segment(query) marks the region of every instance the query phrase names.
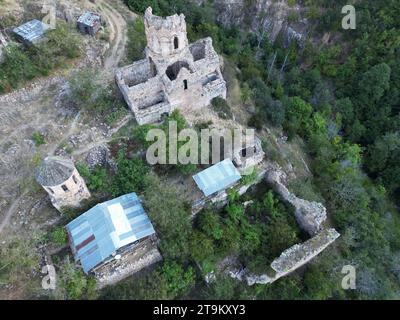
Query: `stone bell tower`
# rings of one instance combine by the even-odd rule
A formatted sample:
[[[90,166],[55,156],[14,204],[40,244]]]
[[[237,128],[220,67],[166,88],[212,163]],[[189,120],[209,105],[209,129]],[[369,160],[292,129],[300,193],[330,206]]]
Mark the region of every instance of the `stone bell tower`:
[[[190,57],[189,44],[187,34],[185,18],[184,14],[177,15],[177,14],[163,18],[152,14],[152,9],[150,6],[145,12],[144,18],[145,30],[147,41],[146,54],[155,64],[159,73],[164,73],[168,65],[180,60],[186,60],[189,55]]]
[[[83,199],[87,199],[91,196],[83,178],[82,178],[71,160],[55,156],[47,156],[41,163],[37,169],[35,176],[36,180],[46,191],[49,195],[52,203],[57,210],[61,211],[62,207],[78,207]]]

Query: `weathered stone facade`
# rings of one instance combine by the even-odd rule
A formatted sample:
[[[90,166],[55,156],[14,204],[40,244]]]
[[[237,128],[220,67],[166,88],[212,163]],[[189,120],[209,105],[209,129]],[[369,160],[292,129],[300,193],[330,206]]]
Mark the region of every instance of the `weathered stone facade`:
[[[78,172],[71,160],[53,156],[49,156],[44,159],[36,171],[36,180],[46,191],[49,195],[52,203],[56,209],[60,211],[64,207],[78,207],[82,200],[89,198],[91,195],[83,179]]]
[[[0,62],[2,62],[3,58],[3,52],[5,48],[8,44],[8,43],[5,37],[0,30]]]
[[[285,172],[278,170],[269,170],[266,175],[266,180],[273,185],[276,191],[281,195],[283,199],[295,207],[295,216],[298,223],[301,228],[309,233],[310,235],[314,235],[323,229],[323,222],[327,219],[327,215],[326,208],[320,203],[314,201],[310,201],[299,198],[288,190],[282,182],[285,176]]]
[[[261,141],[258,137],[254,137],[252,141],[246,143],[245,148],[236,149],[233,156],[233,162],[240,172],[242,172],[249,168],[253,167],[257,165],[263,161],[265,154],[262,149],[262,145]]]
[[[127,103],[135,115],[138,124],[154,123],[162,120],[163,116],[170,114],[174,109],[195,110],[209,105],[211,100],[216,97],[226,98],[226,83],[223,78],[220,68],[220,59],[213,47],[211,38],[202,39],[192,44],[188,42],[184,15],[175,15],[164,18],[153,15],[150,6],[145,13],[144,19],[147,41],[146,58],[125,67],[118,69],[116,73],[116,81]]]

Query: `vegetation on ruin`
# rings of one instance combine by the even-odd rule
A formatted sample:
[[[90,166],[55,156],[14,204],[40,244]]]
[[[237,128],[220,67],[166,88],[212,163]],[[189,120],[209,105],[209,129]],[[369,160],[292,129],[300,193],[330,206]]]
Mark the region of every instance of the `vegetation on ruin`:
[[[357,30],[341,30],[341,8],[347,1],[300,1],[306,6],[310,27],[309,40],[300,47],[293,43],[286,47],[281,36],[272,44],[265,36],[249,31],[253,0],[247,1],[249,12],[242,12],[246,25],[226,27],[216,23],[217,9],[211,0],[198,5],[186,0],[124,0],[130,9],[141,14],[151,4],[154,13],[162,16],[183,12],[186,16],[190,41],[210,36],[217,51],[234,66],[243,104],[255,106],[248,124],[263,133],[267,127],[281,130],[290,142],[302,140],[306,147],[313,176],[292,181],[289,188],[304,199],[323,202],[329,214],[329,222],[342,234],[335,244],[297,272],[268,285],[249,286],[217,271],[222,259],[233,257],[255,275],[267,272],[270,262],[285,249],[305,238],[294,220],[292,208],[283,203],[267,185],[262,184],[240,197],[234,192],[230,192],[228,205],[223,208],[207,207],[191,220],[190,205],[177,188],[167,183],[165,178],[169,173],[190,174],[197,168],[186,166],[168,166],[167,170],[151,170],[138,154],[150,144],[144,138],[153,125],[138,126],[131,130],[126,129],[128,138],[110,144],[114,152],[115,172],[108,167],[90,169],[83,165],[76,166],[95,196],[109,198],[134,191],[143,196],[143,204],[159,236],[163,262],[99,292],[94,289],[94,279],[85,276],[66,256],[56,262],[61,276],[59,290],[55,295],[64,299],[100,298],[111,299],[178,299],[183,298],[238,299],[394,299],[400,296],[400,223],[398,207],[400,203],[400,116],[400,65],[399,50],[400,8],[397,1],[367,0],[357,9],[358,21]],[[79,55],[79,39],[62,27],[48,33],[47,40],[35,48],[10,46],[0,67],[0,93],[9,91],[37,77],[46,75]],[[45,240],[62,247],[66,235],[62,228],[52,229],[46,238],[34,235],[31,242],[15,238],[0,248],[0,287],[22,281],[37,269],[40,259],[35,249]],[[95,71],[84,71],[76,73],[71,80],[71,101],[76,107],[89,112],[107,113],[114,105],[115,93],[98,79]],[[128,60],[141,59],[145,40],[143,24],[139,19],[129,26]],[[357,289],[345,291],[340,287],[342,277],[341,268],[349,263],[357,269]],[[270,141],[263,141],[263,147],[270,158],[278,162],[280,158]],[[185,119],[176,111],[169,119],[178,121],[178,131],[188,126]],[[216,280],[206,285],[203,277],[214,270]],[[319,38],[326,33],[332,34],[332,42],[322,43]],[[72,210],[65,215],[69,220],[79,214]],[[210,123],[198,123],[197,129],[207,127]],[[241,184],[249,184],[252,177],[245,177]],[[290,6],[301,2],[290,0]],[[110,114],[110,121],[117,121]],[[220,102],[219,108],[227,108]],[[10,23],[3,19],[0,24]]]
[[[398,50],[399,42],[399,8],[394,1],[365,1],[359,9],[357,30],[345,31],[340,28],[342,0],[334,2],[322,0],[308,4],[308,15],[315,35],[327,32],[337,32],[343,45],[335,42],[317,47],[307,41],[302,50],[294,43],[285,48],[281,37],[272,45],[265,35],[262,39],[244,26],[227,28],[215,23],[216,12],[211,1],[199,6],[183,1],[125,1],[132,10],[142,13],[151,4],[154,14],[167,15],[182,11],[186,16],[190,41],[210,35],[216,49],[237,66],[243,99],[254,102],[256,112],[248,124],[260,130],[265,126],[281,127],[290,139],[300,137],[306,142],[309,153],[313,160],[311,166],[314,176],[302,191],[311,198],[323,199],[333,223],[342,235],[328,254],[324,253],[307,266],[304,274],[294,274],[268,286],[247,287],[223,276],[205,290],[204,296],[214,298],[248,298],[252,297],[285,299],[372,298],[395,298],[399,291],[398,280],[400,275],[396,266],[400,250],[400,223],[398,214],[400,169],[398,159],[400,148],[398,107],[400,87]],[[206,237],[199,230],[193,231],[201,249],[194,248],[193,253],[200,262],[204,256],[213,256],[215,248],[212,243],[219,234],[218,223],[214,221],[217,230],[211,229],[214,235]],[[340,289],[340,265],[356,264],[358,272],[357,291],[344,291]],[[225,210],[229,218],[239,220],[243,212],[230,204]],[[278,242],[283,236],[270,234],[269,248],[282,249]],[[272,230],[279,230],[280,226],[288,228],[291,224],[277,219]],[[257,207],[263,198],[257,198],[251,209],[256,215]],[[210,222],[217,216],[203,213]],[[251,235],[257,240],[257,230],[252,230]],[[284,238],[294,234],[286,229]],[[267,206],[272,202],[266,195]],[[247,5],[251,11],[252,1]]]

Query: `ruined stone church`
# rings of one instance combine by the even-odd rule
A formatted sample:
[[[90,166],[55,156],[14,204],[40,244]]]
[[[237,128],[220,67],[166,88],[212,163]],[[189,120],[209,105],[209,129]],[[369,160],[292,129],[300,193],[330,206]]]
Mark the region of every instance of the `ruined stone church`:
[[[203,38],[189,45],[187,35],[185,18],[183,14],[163,18],[152,14],[150,6],[146,11],[144,17],[145,30],[147,39],[146,58],[135,62],[131,65],[118,69],[116,73],[116,81],[128,105],[135,115],[137,121],[140,125],[158,122],[177,108],[187,111],[199,109],[208,106],[213,98],[218,97],[226,98],[226,83],[223,78],[220,67],[220,59],[213,47],[211,38]]]

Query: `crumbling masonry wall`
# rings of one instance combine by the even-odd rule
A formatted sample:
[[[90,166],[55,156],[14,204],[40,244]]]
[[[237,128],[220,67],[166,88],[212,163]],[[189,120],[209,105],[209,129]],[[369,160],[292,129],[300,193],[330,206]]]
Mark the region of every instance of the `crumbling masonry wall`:
[[[316,202],[312,202],[299,198],[288,190],[282,182],[285,178],[285,173],[280,170],[269,170],[266,175],[266,180],[273,185],[276,191],[281,195],[283,199],[295,207],[295,216],[298,223],[301,228],[306,231],[311,235],[314,235],[320,231],[323,227],[323,223],[327,217],[326,208],[320,203]]]
[[[297,244],[283,251],[280,256],[271,263],[271,267],[275,273],[274,275],[265,274],[257,275],[247,274],[245,269],[239,270],[230,270],[229,272],[230,276],[241,281],[246,281],[249,286],[256,284],[269,284],[289,274],[299,268],[313,259],[337,239],[340,235],[335,229],[331,228],[332,229],[326,229],[320,232],[312,238],[300,244]]]
[[[245,268],[236,265],[236,263],[229,262],[228,267],[225,271],[232,277],[241,281],[246,281],[249,286],[256,284],[269,284],[289,274],[309,262],[335,241],[340,235],[334,228],[324,229],[323,223],[327,218],[326,209],[322,204],[315,202],[311,202],[297,197],[286,188],[282,181],[285,179],[285,173],[277,167],[274,166],[262,169],[257,180],[265,178],[267,182],[271,183],[284,200],[292,204],[295,208],[295,215],[300,227],[312,236],[309,240],[295,245],[283,251],[278,258],[274,259],[270,266],[270,271],[260,275],[249,274]],[[227,195],[225,191],[218,196],[212,199],[214,203],[217,202],[225,203]],[[242,186],[239,190],[240,195],[245,193],[250,186]],[[207,279],[213,279],[213,273],[207,275]],[[198,209],[193,212],[194,215],[199,210],[195,205],[192,209]]]

